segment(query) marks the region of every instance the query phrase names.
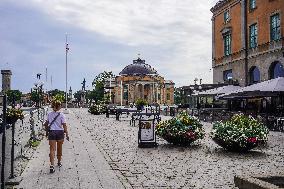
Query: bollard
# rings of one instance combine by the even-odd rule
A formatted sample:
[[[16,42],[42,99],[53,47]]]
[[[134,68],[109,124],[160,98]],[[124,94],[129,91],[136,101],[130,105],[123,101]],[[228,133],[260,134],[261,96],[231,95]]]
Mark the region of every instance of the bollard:
[[[119,112],[116,112],[116,120],[119,121]]]
[[[109,110],[107,108],[106,113],[106,118],[109,118]]]

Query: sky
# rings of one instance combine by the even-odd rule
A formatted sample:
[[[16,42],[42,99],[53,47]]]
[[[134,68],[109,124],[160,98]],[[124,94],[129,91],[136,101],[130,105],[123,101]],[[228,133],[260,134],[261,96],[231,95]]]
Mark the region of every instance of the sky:
[[[174,81],[177,87],[193,84],[195,78],[202,79],[202,83],[212,83],[213,79],[212,64],[212,30],[210,9],[218,0],[110,0],[20,0],[0,0],[0,69],[10,69],[12,73],[11,89],[17,89],[23,92],[29,92],[37,81],[36,73],[42,73],[41,78],[44,83],[44,88],[48,90],[55,89],[65,90],[65,51],[66,33],[70,50],[67,57],[68,89],[71,85],[73,91],[80,90],[82,81],[86,78],[86,88],[91,90],[91,84],[96,75],[104,71],[112,71],[116,76],[126,66],[139,56],[156,69],[158,73],[166,79]]]

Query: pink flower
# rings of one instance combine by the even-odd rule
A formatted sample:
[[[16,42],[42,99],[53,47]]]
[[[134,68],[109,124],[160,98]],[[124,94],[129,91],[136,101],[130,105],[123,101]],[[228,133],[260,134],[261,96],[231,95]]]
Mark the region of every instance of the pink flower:
[[[250,143],[256,143],[257,142],[257,138],[255,137],[250,137],[246,140]]]
[[[186,134],[190,137],[188,138],[195,139],[195,133],[191,131],[188,131]]]

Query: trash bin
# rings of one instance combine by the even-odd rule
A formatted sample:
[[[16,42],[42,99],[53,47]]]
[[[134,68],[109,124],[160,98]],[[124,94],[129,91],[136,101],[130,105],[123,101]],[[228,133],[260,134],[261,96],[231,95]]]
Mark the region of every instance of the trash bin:
[[[175,107],[170,107],[170,116],[175,116]]]

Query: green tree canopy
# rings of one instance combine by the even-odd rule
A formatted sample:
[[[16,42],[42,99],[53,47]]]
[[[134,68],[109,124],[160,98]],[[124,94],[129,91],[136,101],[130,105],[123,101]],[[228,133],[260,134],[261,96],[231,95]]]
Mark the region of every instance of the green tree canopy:
[[[31,94],[30,100],[34,102],[44,101],[43,100],[44,96],[43,93],[39,93],[36,91],[32,91]]]
[[[81,101],[81,97],[82,91],[78,91],[74,93],[74,98],[75,98],[77,102]]]
[[[54,97],[59,94],[59,95],[63,96],[61,95],[65,96],[65,92],[58,89],[56,89],[48,91],[48,94],[52,97]]]
[[[111,70],[110,72],[105,71],[96,76],[92,83],[93,88],[94,87],[93,91],[90,91],[90,93],[86,95],[88,99],[93,100],[97,103],[99,101],[105,100],[104,99],[104,85],[107,79],[115,77]]]
[[[18,90],[8,90],[6,93],[9,104],[13,103],[13,98],[16,102],[17,101],[21,100],[22,94],[23,93]]]
[[[183,104],[184,102],[182,96],[182,92],[179,88],[175,88],[174,93],[174,100],[175,104]]]
[[[105,71],[96,76],[92,83],[92,86],[96,86],[98,84],[104,84],[105,80],[112,77],[116,77],[115,76],[112,72],[112,71],[109,72]]]

